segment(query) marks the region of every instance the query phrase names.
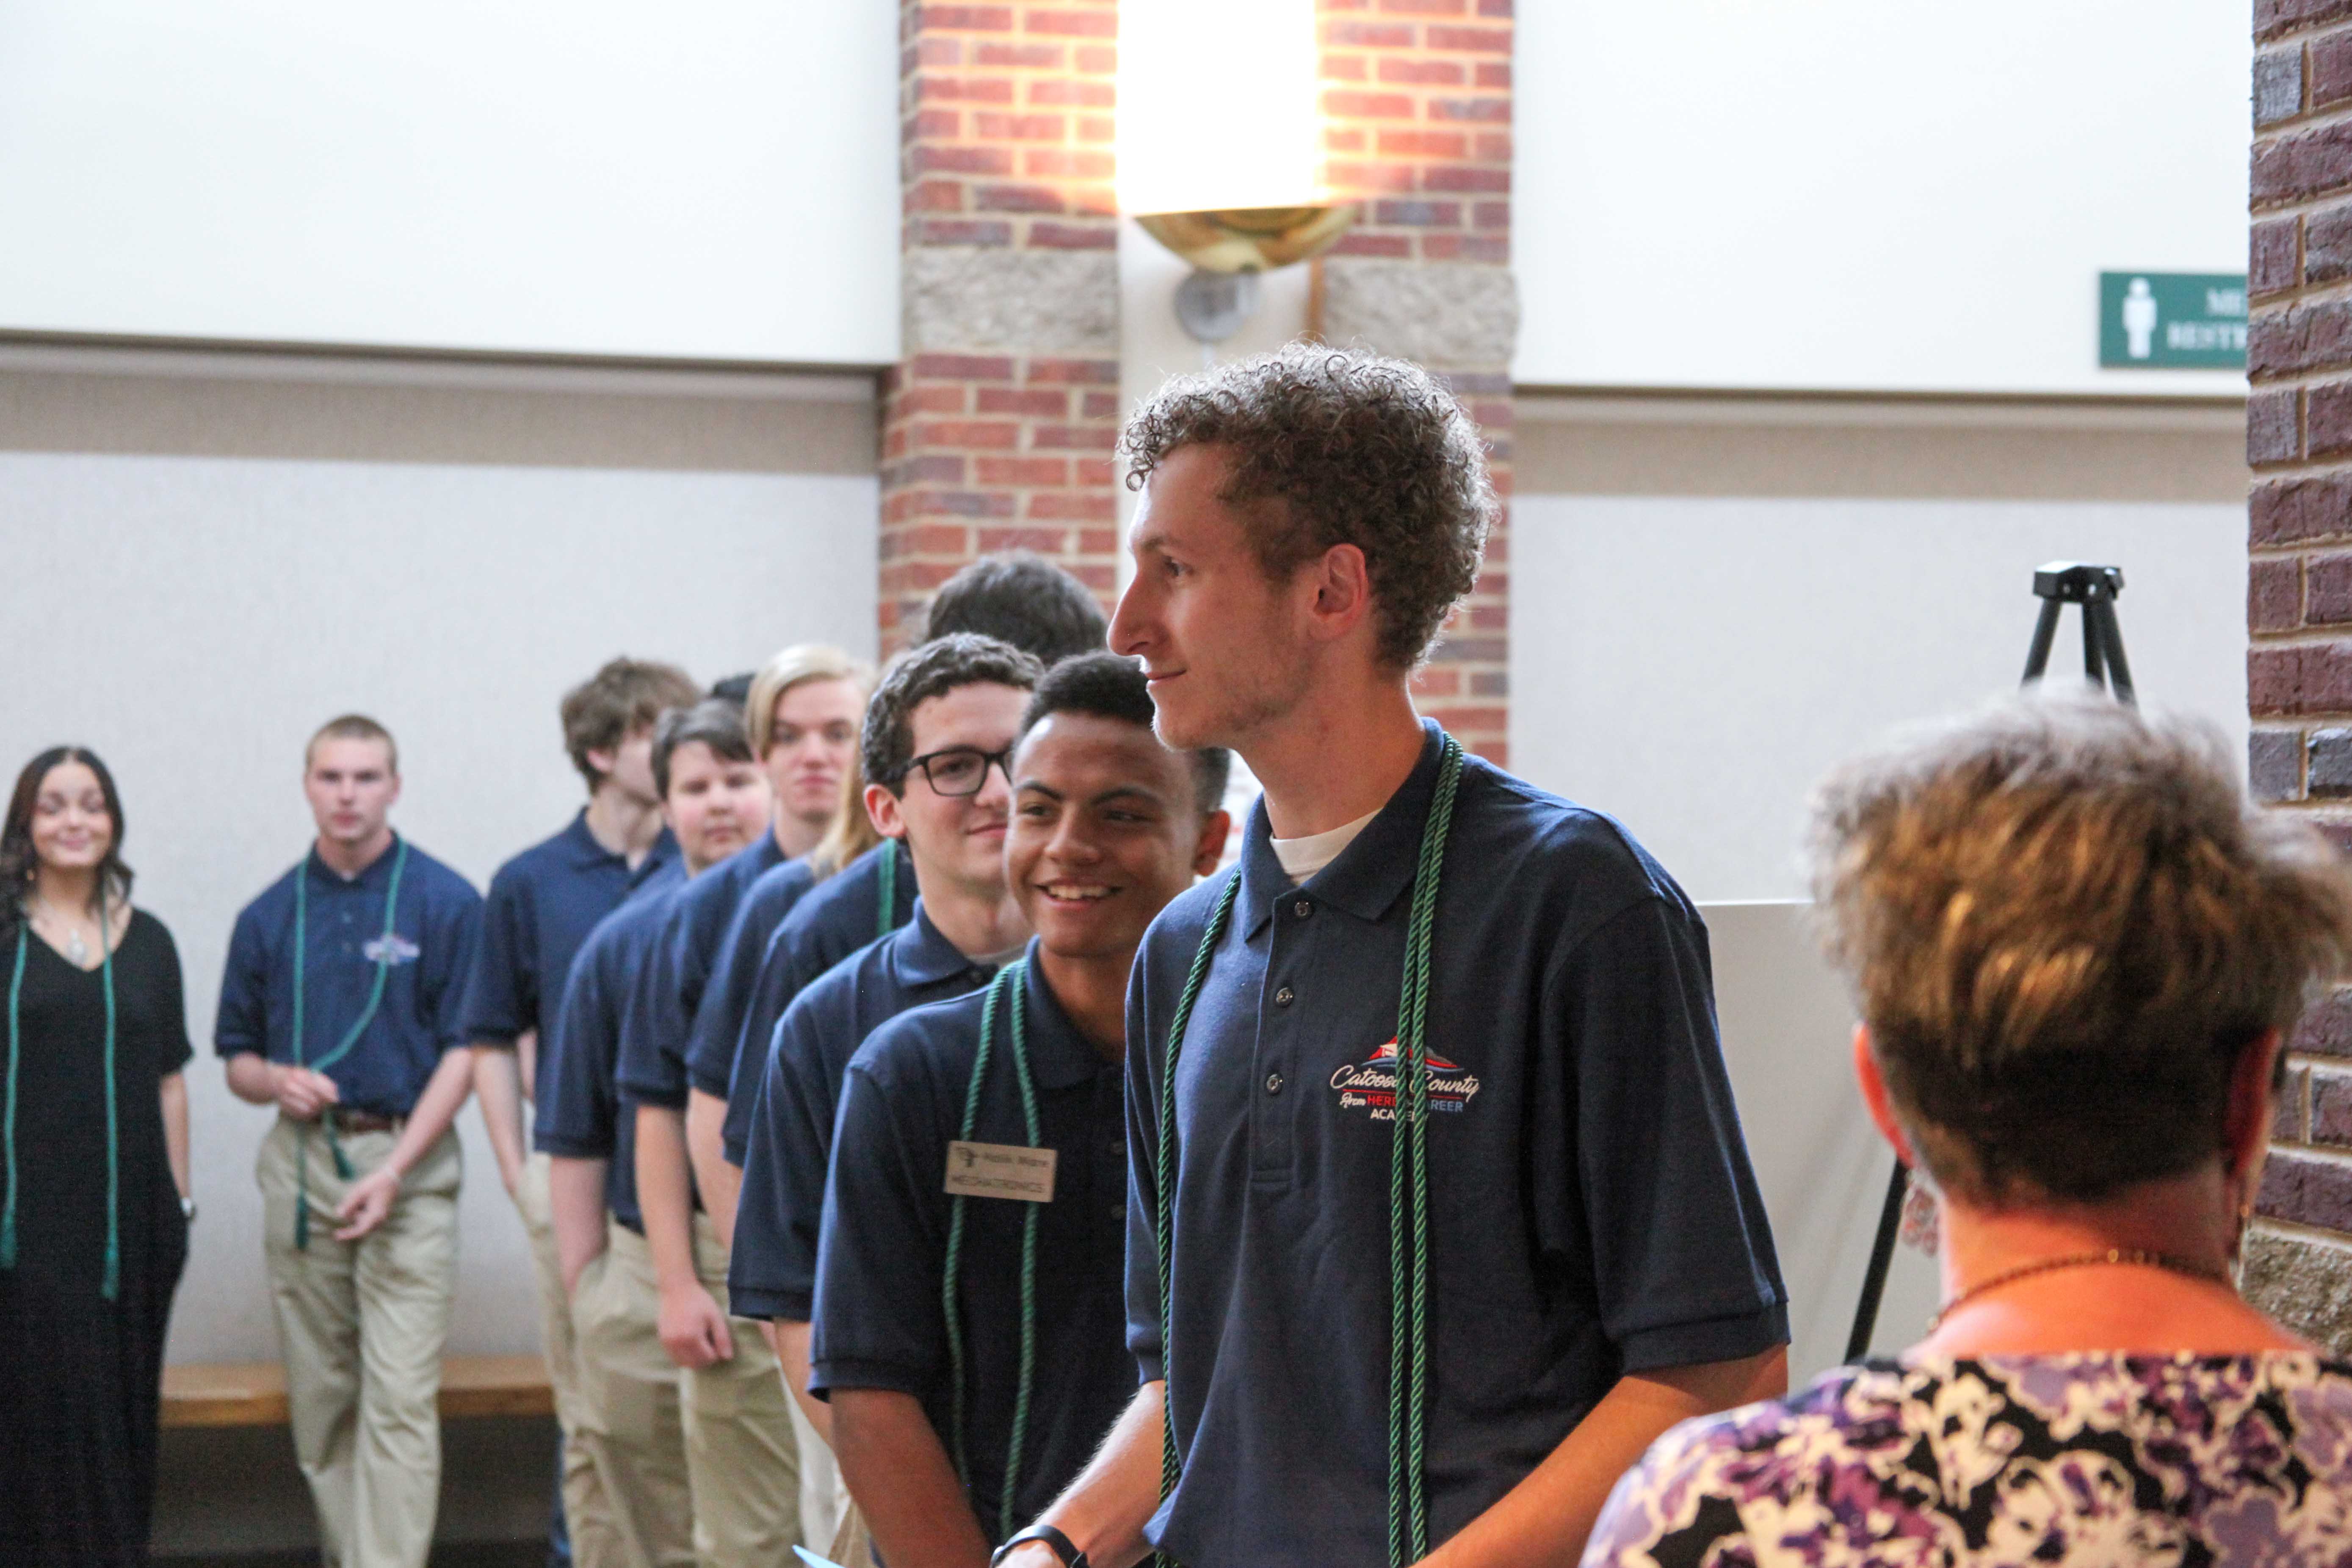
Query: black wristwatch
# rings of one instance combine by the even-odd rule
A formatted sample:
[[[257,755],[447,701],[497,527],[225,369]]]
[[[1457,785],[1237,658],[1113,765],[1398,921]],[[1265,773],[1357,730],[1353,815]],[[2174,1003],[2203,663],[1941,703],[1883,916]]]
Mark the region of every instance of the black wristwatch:
[[[1033,1542],[1045,1543],[1066,1568],[1091,1568],[1088,1559],[1064,1532],[1053,1525],[1040,1523],[1016,1533],[997,1549],[990,1560],[990,1568],[996,1568],[1021,1545]]]

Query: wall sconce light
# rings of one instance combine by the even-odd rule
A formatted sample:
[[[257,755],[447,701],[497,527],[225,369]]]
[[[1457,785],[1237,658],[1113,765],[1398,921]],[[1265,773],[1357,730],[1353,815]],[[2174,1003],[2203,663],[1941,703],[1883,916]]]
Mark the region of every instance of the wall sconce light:
[[[1176,291],[1176,315],[1189,335],[1207,346],[1231,337],[1255,310],[1258,300],[1257,273],[1309,260],[1328,249],[1354,224],[1360,210],[1356,203],[1215,209],[1136,215],[1137,221],[1150,235],[1194,268]]]

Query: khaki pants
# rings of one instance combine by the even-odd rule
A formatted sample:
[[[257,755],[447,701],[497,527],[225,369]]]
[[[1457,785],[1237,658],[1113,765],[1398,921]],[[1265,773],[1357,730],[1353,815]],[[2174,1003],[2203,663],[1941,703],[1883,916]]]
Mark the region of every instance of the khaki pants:
[[[688,1458],[694,1503],[696,1552],[704,1568],[766,1568],[793,1561],[793,1546],[802,1542],[802,1446],[793,1402],[783,1384],[780,1364],[752,1321],[730,1319],[734,1352],[730,1360],[685,1373],[681,1384]],[[694,1220],[696,1265],[702,1282],[723,1310],[727,1304],[728,1252],[709,1219],[698,1212]]]
[[[657,1338],[658,1292],[655,1271],[643,1237],[608,1218],[606,1247],[583,1270],[571,1303],[577,1359],[577,1415],[569,1428],[586,1449],[603,1496],[610,1536],[625,1568],[691,1568],[696,1562],[693,1513],[680,1413],[679,1373]]]
[[[542,1340],[559,1422],[563,1431],[562,1483],[564,1514],[577,1568],[633,1568],[588,1446],[579,1435],[581,1414],[578,1360],[571,1303],[565,1297],[551,1216],[549,1194],[550,1156],[534,1152],[528,1159],[515,1196],[530,1237],[541,1295]]]
[[[291,1430],[300,1468],[312,1494],[328,1568],[425,1568],[434,1531],[441,1467],[437,1397],[457,1252],[457,1197],[463,1166],[458,1139],[446,1133],[410,1172],[386,1221],[358,1242],[338,1242],[334,1211],[352,1184],[338,1177],[325,1131],[280,1117],[260,1147],[256,1175],[264,1198],[265,1253],[286,1371]],[[375,1169],[393,1150],[396,1133],[349,1134],[341,1141],[355,1178]],[[301,1162],[308,1162],[308,1248],[297,1249],[294,1236]]]

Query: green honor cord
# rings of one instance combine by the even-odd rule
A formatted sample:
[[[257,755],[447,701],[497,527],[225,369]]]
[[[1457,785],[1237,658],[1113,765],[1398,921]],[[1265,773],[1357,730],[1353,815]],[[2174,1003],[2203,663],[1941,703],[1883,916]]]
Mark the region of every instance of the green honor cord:
[[[307,910],[308,858],[296,870],[293,957],[291,1053],[294,1066],[322,1073],[350,1053],[373,1020],[381,1005],[392,963],[398,898],[409,848],[405,839],[397,839],[385,904],[384,921],[371,993],[360,1015],[334,1047],[311,1063],[305,1060],[305,999],[307,960]],[[310,1210],[308,1199],[308,1143],[311,1122],[300,1122],[298,1136],[298,1197],[294,1228],[295,1247],[306,1251],[310,1235]],[[348,1181],[354,1173],[336,1132],[330,1111],[322,1113],[329,1147],[339,1179]]]
[[[971,1142],[976,1129],[982,1089],[992,1057],[996,1019],[1001,1005],[1010,1013],[1010,1054],[1021,1099],[1028,1147],[1040,1147],[1041,1123],[1028,1058],[1025,1023],[1025,959],[1008,964],[991,984],[983,1002],[981,1037],[962,1114],[959,1141]],[[1022,1241],[1019,1373],[994,1539],[1001,1540],[1012,1530],[1034,1384],[1036,1328],[1035,1279],[1040,1204],[1027,1203]],[[968,1198],[953,1196],[942,1273],[942,1303],[948,1336],[952,1408],[951,1436],[956,1470],[969,1491],[971,1479],[966,1447],[966,1359],[958,1287]]]
[[[1398,1016],[1389,1200],[1391,1321],[1388,1447],[1389,1558],[1392,1568],[1402,1568],[1427,1554],[1428,1532],[1424,1472],[1427,1381],[1428,1181],[1426,1146],[1428,1089],[1426,1034],[1435,903],[1465,753],[1451,735],[1443,737],[1438,782],[1424,826],[1414,879]],[[1172,1493],[1182,1470],[1174,1426],[1172,1247],[1176,1167],[1175,1080],[1183,1037],[1217,946],[1230,923],[1242,877],[1236,867],[1213,910],[1170,1023],[1159,1094],[1155,1184],[1155,1218],[1164,1405],[1161,1497]]]
[[[105,1022],[103,1054],[107,1132],[108,1194],[107,1236],[101,1287],[101,1296],[110,1302],[118,1299],[120,1283],[120,1128],[116,1064],[118,1031],[116,996],[111,961],[112,944],[103,895],[99,909]],[[0,1270],[15,1268],[17,1252],[17,1200],[19,1184],[16,1137],[21,1032],[20,1009],[22,986],[29,939],[29,921],[20,918],[8,994],[8,1053],[6,1071],[4,1144],[7,1192],[4,1209],[0,1207]]]

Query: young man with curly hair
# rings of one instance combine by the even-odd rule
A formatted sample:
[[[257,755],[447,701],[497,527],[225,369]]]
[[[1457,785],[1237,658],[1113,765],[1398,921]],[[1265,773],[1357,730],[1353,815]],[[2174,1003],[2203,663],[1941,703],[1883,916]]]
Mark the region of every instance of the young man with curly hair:
[[[1414,365],[1301,345],[1165,385],[1129,422],[1135,576],[1112,621],[1111,647],[1142,661],[1168,745],[1233,747],[1265,786],[1234,870],[1176,899],[1143,939],[1129,992],[1129,1341],[1144,1382],[1088,1470],[997,1557],[1017,1568],[1132,1563],[1154,1546],[1193,1568],[1263,1563],[1517,1564],[1573,1561],[1612,1483],[1659,1433],[1684,1417],[1776,1394],[1785,1385],[1786,1298],[1715,1032],[1705,927],[1675,882],[1617,824],[1468,757],[1414,711],[1408,683],[1454,605],[1474,585],[1496,501],[1477,436],[1451,394]]]

